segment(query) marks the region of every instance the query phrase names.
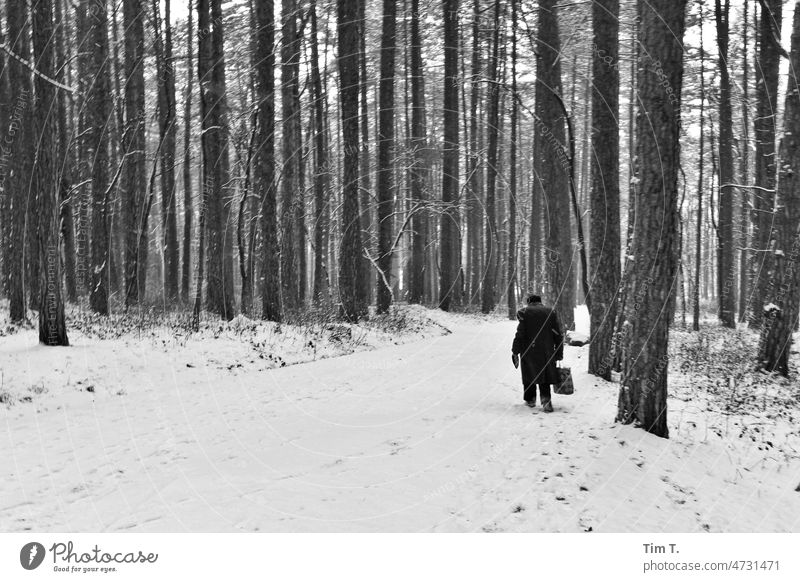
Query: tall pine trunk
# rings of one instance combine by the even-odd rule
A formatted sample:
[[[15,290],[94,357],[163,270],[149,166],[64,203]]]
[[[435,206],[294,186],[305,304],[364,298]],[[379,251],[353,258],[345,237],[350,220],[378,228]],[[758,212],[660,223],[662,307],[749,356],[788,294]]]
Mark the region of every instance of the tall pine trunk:
[[[201,216],[205,213],[206,244],[207,262],[205,271],[207,296],[206,305],[208,310],[227,320],[233,319],[233,276],[231,256],[228,251],[231,236],[228,228],[228,211],[225,204],[229,179],[228,138],[227,108],[221,0],[198,0],[198,82],[201,88],[201,138],[203,161],[203,206]]]
[[[36,150],[32,171],[36,200],[35,214],[39,217],[39,228],[37,238],[37,246],[39,270],[39,343],[50,346],[69,346],[66,327],[62,291],[59,220],[59,164],[57,158],[57,128],[54,112],[57,108],[56,88],[50,81],[55,75],[52,0],[39,0],[32,14],[32,33],[34,60],[41,75],[36,75],[34,79],[35,102]]]
[[[784,129],[779,151],[780,167],[778,185],[775,226],[774,273],[771,288],[775,289],[770,304],[764,307],[764,322],[761,329],[761,339],[759,347],[759,366],[768,371],[774,371],[789,377],[789,356],[792,350],[794,332],[797,326],[800,309],[800,211],[800,111],[800,86],[797,76],[800,72],[800,4],[796,4],[794,11],[790,59],[784,113]]]
[[[702,7],[701,5],[700,33],[700,124],[697,194],[697,203],[695,247],[695,268],[693,310],[693,331],[699,331],[700,307],[700,279],[702,255],[703,225],[704,171],[705,107],[705,73],[704,68],[705,64],[702,31]]]
[[[365,264],[362,255],[362,227],[359,217],[359,116],[358,112],[359,82],[359,25],[357,20],[358,4],[348,0],[337,0],[338,60],[342,138],[342,149],[344,153],[342,172],[342,231],[339,255],[339,291],[342,317],[349,321],[357,321],[367,315],[367,302],[366,291],[363,285]]]
[[[144,33],[143,22],[144,16],[141,0],[123,0],[123,18],[125,50],[124,72],[126,81],[124,92],[126,128],[124,133],[123,154],[125,161],[122,187],[122,227],[124,231],[124,258],[125,304],[126,308],[137,304],[144,297],[145,283],[142,279],[145,266],[141,264],[145,258],[147,218],[144,214],[144,202],[146,182],[145,169],[145,103],[143,62],[144,58]]]
[[[773,266],[771,245],[775,206],[776,164],[776,150],[775,146],[777,123],[780,35],[782,19],[782,0],[765,0],[761,5],[758,50],[758,63],[756,69],[756,116],[754,120],[755,154],[755,177],[753,193],[752,292],[750,306],[751,317],[750,326],[756,329],[761,327],[764,305],[769,301],[768,290]]]
[[[28,318],[25,300],[25,253],[20,251],[25,247],[25,225],[27,202],[32,166],[32,145],[34,141],[34,96],[30,72],[24,65],[11,57],[6,60],[10,101],[8,109],[8,120],[0,125],[4,147],[1,151],[3,166],[13,166],[16,171],[6,177],[4,197],[8,196],[9,218],[7,247],[3,249],[4,255],[4,265],[8,279],[8,290],[10,305],[10,318],[12,322],[21,322]],[[28,11],[20,8],[6,11],[6,36],[8,45],[15,53],[30,61],[31,53],[28,18]]]
[[[496,301],[496,280],[498,272],[498,264],[499,242],[497,230],[497,198],[499,119],[499,112],[500,92],[498,75],[500,42],[500,20],[501,4],[500,0],[495,0],[493,21],[492,50],[488,71],[487,104],[487,137],[488,143],[486,177],[486,235],[485,268],[483,279],[481,309],[483,313],[491,313],[495,307]]]
[[[388,312],[392,299],[392,290],[393,218],[395,187],[393,158],[395,113],[394,92],[396,29],[397,9],[396,0],[383,0],[383,21],[380,61],[378,142],[376,188],[377,192],[378,247],[377,266],[378,271],[377,284],[377,313]]]
[[[730,0],[715,0],[715,12],[717,31],[718,65],[720,77],[719,112],[719,242],[718,284],[719,288],[718,307],[718,315],[723,326],[735,328],[736,289],[736,279],[733,243],[733,209],[734,205],[733,140],[731,90],[728,61]]]
[[[316,0],[312,0],[310,10],[311,32],[311,68],[313,104],[315,168],[314,177],[315,220],[314,225],[314,265],[313,296],[316,301],[327,301],[329,292],[328,253],[328,231],[330,170],[328,158],[327,120],[325,110],[326,94],[323,90],[319,64],[317,9]]]
[[[419,0],[411,0],[411,23],[410,46],[411,75],[411,133],[410,142],[413,158],[409,173],[410,189],[412,208],[412,255],[410,273],[410,287],[409,301],[413,303],[423,303],[425,293],[426,259],[426,249],[429,237],[428,230],[429,215],[428,210],[429,151],[428,147],[425,101],[425,94]]]
[[[678,173],[680,154],[680,100],[683,72],[682,49],[686,0],[637,0],[640,46],[637,81],[638,109],[636,125],[636,152],[639,160],[634,239],[632,253],[635,258],[631,270],[631,295],[635,302],[628,319],[630,327],[619,397],[618,420],[631,422],[660,437],[668,438],[667,407],[668,336],[670,321],[672,290],[677,273],[678,217]]]
[[[299,75],[300,41],[297,32],[297,7],[296,0],[282,0],[281,13],[282,24],[281,69],[282,139],[283,166],[281,180],[281,275],[283,307],[289,310],[294,310],[300,307],[301,298],[300,279],[300,252],[305,252],[298,245],[299,233],[296,228],[298,207],[302,194],[300,190],[300,160],[302,153],[301,113],[297,107],[295,96],[299,91]]]
[[[189,301],[191,271],[191,247],[193,224],[192,188],[191,143],[192,109],[194,60],[193,53],[193,19],[192,2],[187,6],[188,14],[187,39],[187,76],[184,109],[184,139],[183,180],[184,198],[183,202],[184,210],[184,219],[181,274],[181,298],[185,301]]]
[[[471,63],[469,126],[469,148],[467,162],[467,203],[466,208],[468,241],[467,242],[469,285],[469,304],[480,297],[480,288],[482,279],[481,258],[481,246],[483,231],[483,208],[481,204],[482,182],[481,154],[478,147],[479,121],[478,109],[481,92],[481,60],[480,27],[481,19],[480,0],[473,0],[472,40]]]
[[[161,217],[163,260],[163,282],[164,300],[168,306],[178,298],[178,268],[179,254],[177,235],[177,218],[175,192],[176,117],[175,78],[172,51],[171,0],[164,0],[165,14],[162,34],[160,16],[160,0],[154,0],[153,21],[155,41],[158,94],[157,98],[159,125],[159,134],[161,142],[159,150],[161,176]]]
[[[275,83],[274,74],[275,58],[274,3],[270,0],[253,2],[256,13],[256,61],[254,65],[256,74],[256,91],[258,107],[257,120],[256,188],[261,204],[261,226],[262,238],[263,278],[261,290],[262,318],[273,321],[282,321],[282,308],[279,272],[280,267],[279,254],[277,205],[277,196],[275,180]]]
[[[557,16],[556,0],[539,0],[539,11],[535,101],[537,124],[534,134],[534,168],[547,208],[544,224],[545,256],[545,266],[544,271],[546,298],[557,310],[562,325],[567,329],[574,328],[575,280],[575,271],[572,267],[573,249],[571,237],[570,204],[570,166],[566,143],[563,112],[559,100],[562,92],[559,26]]]
[[[516,238],[517,203],[517,136],[518,114],[519,107],[517,89],[517,24],[518,0],[512,0],[512,22],[511,33],[512,37],[511,60],[511,118],[509,166],[510,164],[509,183],[509,204],[508,227],[509,233],[507,255],[508,259],[507,266],[507,308],[509,319],[516,319],[517,300],[516,285],[517,267]]]
[[[91,178],[92,182],[91,254],[90,271],[91,282],[89,296],[91,309],[95,312],[104,315],[108,314],[109,237],[108,228],[109,194],[109,133],[111,125],[110,88],[109,76],[108,23],[107,6],[105,0],[93,1],[88,7],[89,31],[92,47],[91,75],[93,80],[87,100],[88,128],[90,132],[88,150],[91,154],[92,164]]]
[[[592,128],[591,182],[590,267],[592,279],[590,325],[591,336],[588,371],[610,381],[612,359],[614,326],[616,319],[617,298],[620,282],[620,235],[619,146],[619,50],[619,0],[596,0],[593,5],[594,54],[592,68]]]

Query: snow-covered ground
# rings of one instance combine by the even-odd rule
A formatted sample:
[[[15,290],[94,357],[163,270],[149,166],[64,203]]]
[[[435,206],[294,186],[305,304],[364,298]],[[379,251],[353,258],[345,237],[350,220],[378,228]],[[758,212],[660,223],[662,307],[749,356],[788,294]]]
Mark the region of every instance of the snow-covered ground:
[[[747,410],[725,413],[686,393],[686,381],[669,402],[671,439],[660,439],[634,427],[614,424],[618,386],[585,374],[589,347],[566,347],[565,364],[572,367],[577,393],[554,397],[554,414],[523,406],[519,373],[509,362],[514,322],[419,311],[408,312],[422,322],[410,333],[389,334],[357,328],[342,342],[340,329],[298,330],[285,325],[281,330],[246,320],[187,336],[152,329],[139,335],[127,333],[99,339],[95,333],[73,331],[69,349],[39,347],[32,329],[0,338],[1,401],[0,531],[407,531],[784,532],[800,530],[800,469],[798,428],[785,418]],[[738,427],[759,425],[762,439],[738,438]],[[578,327],[587,325],[586,311],[580,311]]]

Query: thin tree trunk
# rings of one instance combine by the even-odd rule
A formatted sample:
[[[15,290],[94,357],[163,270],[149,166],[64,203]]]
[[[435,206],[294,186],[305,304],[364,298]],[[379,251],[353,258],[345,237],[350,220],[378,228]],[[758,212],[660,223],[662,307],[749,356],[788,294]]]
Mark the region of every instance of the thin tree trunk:
[[[735,328],[736,288],[736,279],[734,257],[733,218],[734,196],[735,190],[732,184],[734,180],[733,163],[733,142],[731,93],[728,58],[730,0],[715,0],[715,13],[717,29],[718,66],[720,74],[719,115],[719,170],[720,174],[719,195],[719,228],[720,232],[719,269],[720,295],[718,299],[718,314],[723,327]]]
[[[95,49],[92,53],[91,74],[93,81],[87,100],[88,125],[91,132],[89,139],[92,164],[92,203],[91,254],[90,271],[91,275],[90,298],[90,306],[93,311],[102,315],[108,315],[109,234],[108,229],[109,195],[110,188],[108,172],[109,162],[109,123],[112,113],[109,100],[110,93],[107,7],[105,0],[93,1],[88,11],[90,43]]]
[[[459,148],[458,59],[459,43],[458,20],[459,0],[443,0],[444,34],[444,100],[442,162],[442,206],[440,234],[440,250],[439,307],[446,312],[461,302],[460,264],[459,171]]]
[[[377,278],[377,313],[387,312],[392,302],[393,294],[390,286],[392,281],[393,227],[392,221],[395,191],[393,159],[394,140],[395,108],[394,85],[397,5],[395,0],[383,0],[383,21],[380,63],[378,143],[376,188],[377,192],[378,248],[377,267],[379,271]]]
[[[509,206],[508,225],[509,233],[507,255],[508,259],[507,268],[507,304],[508,316],[510,320],[515,320],[517,308],[516,277],[517,253],[516,245],[517,195],[517,132],[519,104],[517,98],[517,20],[518,0],[512,0],[512,20],[511,33],[512,37],[511,60],[511,90],[512,94],[510,142]]]
[[[699,331],[700,306],[700,278],[702,254],[703,226],[704,166],[705,110],[705,75],[704,67],[705,63],[702,31],[702,5],[700,11],[700,96],[700,126],[697,193],[697,204],[695,254],[695,268],[693,314],[693,331]]]
[[[193,79],[194,62],[193,53],[193,19],[192,2],[187,6],[188,14],[187,39],[187,76],[184,109],[184,153],[183,166],[184,214],[181,283],[181,296],[184,301],[189,301],[191,270],[191,246],[193,223],[191,152],[191,142]]]
[[[24,65],[9,57],[6,63],[11,100],[8,110],[8,123],[0,126],[4,133],[3,138],[2,160],[4,166],[13,163],[16,171],[6,178],[5,189],[9,199],[10,211],[10,226],[8,236],[8,245],[4,250],[4,263],[8,279],[8,289],[10,305],[10,321],[21,322],[28,318],[25,300],[25,264],[26,252],[25,225],[27,202],[32,165],[32,145],[35,140],[33,118],[34,96],[30,73]],[[6,34],[7,42],[13,52],[30,60],[31,50],[27,9],[6,10]]]
[[[32,35],[34,60],[41,75],[34,76],[34,89],[36,96],[36,153],[32,170],[36,199],[36,215],[40,218],[37,245],[39,261],[39,343],[50,346],[68,346],[69,342],[66,329],[62,291],[59,225],[59,184],[57,154],[57,127],[54,122],[55,117],[51,112],[56,110],[56,88],[47,78],[52,79],[55,75],[52,0],[39,0],[32,14]]]

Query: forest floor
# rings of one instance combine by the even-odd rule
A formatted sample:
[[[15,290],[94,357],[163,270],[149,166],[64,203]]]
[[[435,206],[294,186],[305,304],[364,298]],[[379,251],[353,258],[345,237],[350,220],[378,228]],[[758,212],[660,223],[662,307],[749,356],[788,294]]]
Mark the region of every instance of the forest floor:
[[[509,360],[515,322],[487,317],[447,314],[418,307],[400,307],[395,314],[361,327],[329,323],[278,326],[240,318],[228,324],[208,323],[196,335],[174,323],[71,317],[70,349],[39,347],[35,330],[3,327],[0,333],[0,411],[5,427],[0,432],[0,531],[343,531],[800,532],[800,386],[750,371],[755,335],[747,330],[724,331],[710,322],[699,335],[674,330],[670,351],[669,439],[658,438],[634,427],[615,423],[618,385],[586,374],[588,347],[566,347],[564,363],[572,368],[577,390],[573,396],[554,396],[554,414],[523,406],[519,376]],[[578,310],[578,328],[587,326],[586,310]],[[792,354],[794,370],[800,366],[797,352]]]

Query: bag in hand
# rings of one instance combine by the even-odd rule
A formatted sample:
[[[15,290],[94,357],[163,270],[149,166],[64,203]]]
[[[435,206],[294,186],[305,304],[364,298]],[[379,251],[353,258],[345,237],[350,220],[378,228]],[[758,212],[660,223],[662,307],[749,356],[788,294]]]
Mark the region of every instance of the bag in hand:
[[[574,387],[570,368],[558,367],[559,381],[554,387],[555,394],[564,395],[570,395],[574,393]]]

